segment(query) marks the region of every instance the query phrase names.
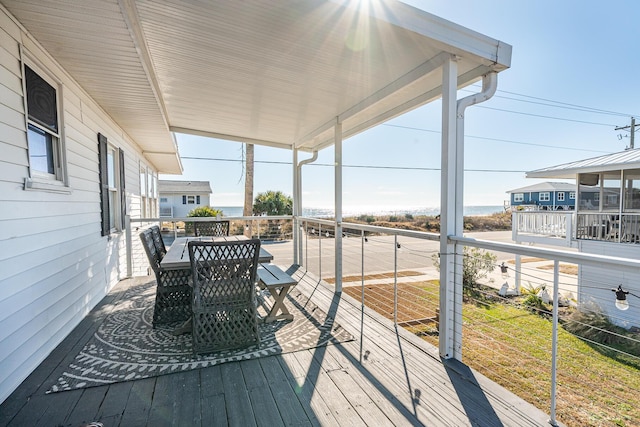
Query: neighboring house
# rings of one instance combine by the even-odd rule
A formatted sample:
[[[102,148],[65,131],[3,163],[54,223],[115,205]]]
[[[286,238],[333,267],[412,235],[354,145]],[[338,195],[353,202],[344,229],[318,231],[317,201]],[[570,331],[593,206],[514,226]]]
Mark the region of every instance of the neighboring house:
[[[210,206],[212,190],[208,181],[185,181],[159,180],[160,217],[168,217],[181,218],[186,217],[189,212],[195,208],[203,206]]]
[[[576,188],[575,184],[556,182],[544,182],[508,191],[507,192],[510,196],[510,205],[512,209],[522,208],[544,210],[575,210]]]
[[[530,241],[531,234],[538,234],[537,242],[552,244],[570,245],[585,253],[625,258],[640,259],[640,148],[528,172],[527,178],[574,179],[580,186],[576,198],[576,210],[567,221],[567,213],[516,212],[513,224],[516,241],[523,242]],[[595,300],[602,310],[606,312],[614,323],[627,327],[640,325],[640,299],[635,300],[626,311],[615,310],[612,289],[619,286],[636,295],[640,295],[640,273],[610,269],[587,264],[579,266],[578,283],[578,301],[583,304]],[[538,236],[545,234],[544,230],[524,230],[518,228],[529,223],[562,225],[566,239],[549,238],[540,240]],[[519,221],[519,217],[526,217],[532,215],[546,215],[545,220],[529,221]],[[559,220],[555,222],[553,215],[558,216]],[[629,299],[637,298],[630,294]]]

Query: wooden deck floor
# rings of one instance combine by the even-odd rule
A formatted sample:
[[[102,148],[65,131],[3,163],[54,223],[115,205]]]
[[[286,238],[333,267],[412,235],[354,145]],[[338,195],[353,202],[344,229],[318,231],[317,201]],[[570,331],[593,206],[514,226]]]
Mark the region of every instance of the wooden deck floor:
[[[401,329],[397,331],[389,322],[374,314],[364,316],[364,339],[360,339],[361,312],[359,303],[344,295],[341,299],[335,296],[330,286],[301,271],[295,271],[294,276],[300,280],[298,288],[356,337],[355,341],[298,352],[224,364],[208,368],[97,387],[49,394],[44,394],[81,348],[126,289],[141,278],[121,282],[74,331],[0,407],[0,426],[81,426],[92,421],[101,421],[106,427],[123,426],[215,425],[246,426],[304,426],[311,425],[334,426],[394,426],[413,425],[440,426],[548,426],[548,416],[506,390],[457,362],[441,363],[436,349]]]

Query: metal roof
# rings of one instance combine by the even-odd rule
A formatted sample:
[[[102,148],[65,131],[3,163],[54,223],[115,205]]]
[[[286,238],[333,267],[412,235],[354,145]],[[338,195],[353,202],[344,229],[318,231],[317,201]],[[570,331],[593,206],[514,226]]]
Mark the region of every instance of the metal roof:
[[[158,180],[158,192],[161,194],[173,193],[188,194],[211,194],[212,192],[209,181],[189,181],[167,180]]]
[[[511,46],[397,1],[265,0],[224,1],[146,0],[0,0],[22,25],[141,147],[145,155],[162,173],[180,173],[182,169],[172,131],[288,148],[315,150],[334,144],[334,123],[341,121],[344,139],[440,97],[442,81],[441,64],[454,54],[458,63],[458,86],[465,87],[491,71],[501,71],[510,66]]]
[[[576,191],[576,185],[571,183],[551,182],[543,182],[520,188],[512,190],[507,191],[508,194],[515,193],[535,192],[556,191]]]
[[[531,171],[526,173],[526,178],[566,178],[575,179],[578,173],[593,173],[634,169],[640,169],[640,149],[633,149],[620,152],[554,166]]]

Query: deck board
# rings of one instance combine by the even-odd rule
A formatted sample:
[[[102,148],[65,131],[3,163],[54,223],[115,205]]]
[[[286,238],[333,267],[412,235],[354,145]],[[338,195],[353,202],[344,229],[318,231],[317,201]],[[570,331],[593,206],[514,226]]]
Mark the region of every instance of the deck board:
[[[296,288],[306,295],[312,295],[313,302],[336,319],[338,323],[355,337],[353,341],[257,359],[226,363],[206,368],[134,381],[50,394],[44,393],[55,381],[129,287],[145,280],[140,278],[121,282],[0,407],[0,425],[16,426],[31,425],[53,425],[78,426],[90,421],[100,421],[110,426],[201,425],[212,426],[252,426],[293,425],[310,426],[365,425],[494,426],[547,426],[547,415],[461,363],[440,360],[436,349],[400,327],[397,331],[387,319],[365,310],[363,340],[360,340],[362,315],[360,302],[345,295],[337,298],[331,286],[295,269],[288,269],[299,282]]]

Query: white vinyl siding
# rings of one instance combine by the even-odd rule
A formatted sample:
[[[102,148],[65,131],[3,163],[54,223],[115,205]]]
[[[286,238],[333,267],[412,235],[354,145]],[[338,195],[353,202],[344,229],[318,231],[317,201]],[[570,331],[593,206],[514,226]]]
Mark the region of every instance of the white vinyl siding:
[[[142,152],[97,104],[44,52],[0,9],[0,157],[0,296],[0,367],[0,402],[4,400],[63,339],[127,272],[125,233],[115,233],[102,238],[97,133],[109,135],[109,143],[125,152],[124,168],[127,196],[127,212],[134,217],[140,217],[138,173]],[[27,54],[64,88],[58,92],[61,108],[59,118],[64,125],[67,191],[61,192],[49,187],[41,191],[24,191],[26,180],[30,178],[26,119],[22,79],[22,53]]]

